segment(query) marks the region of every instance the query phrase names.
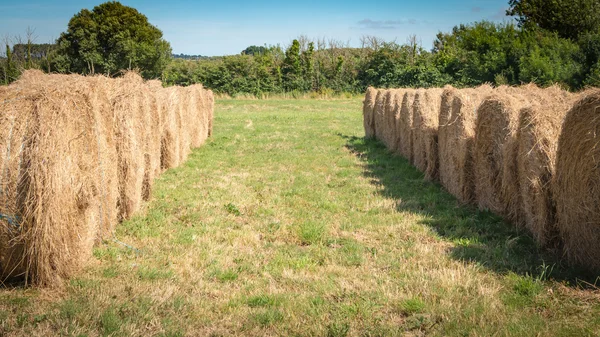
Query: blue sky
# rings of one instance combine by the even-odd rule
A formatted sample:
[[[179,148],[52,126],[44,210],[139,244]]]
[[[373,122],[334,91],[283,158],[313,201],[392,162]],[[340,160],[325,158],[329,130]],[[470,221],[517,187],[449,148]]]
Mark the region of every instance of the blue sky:
[[[309,0],[288,2],[271,0],[255,1],[232,0],[224,2],[216,1],[166,0],[122,0],[123,4],[137,9],[148,17],[150,22],[162,30],[166,39],[171,43],[174,53],[197,54],[212,56],[219,55],[237,54],[250,45],[287,45],[296,37],[303,35],[313,38],[334,39],[355,46],[359,45],[361,36],[369,35],[404,43],[409,35],[416,34],[425,48],[430,49],[436,34],[440,31],[449,31],[454,25],[482,20],[503,21],[508,19],[504,14],[508,0],[441,0],[395,1],[387,0],[359,1]],[[25,35],[27,27],[35,28],[36,43],[46,43],[54,40],[65,30],[70,18],[83,8],[91,9],[102,2],[89,0],[67,1],[0,0],[0,38]]]

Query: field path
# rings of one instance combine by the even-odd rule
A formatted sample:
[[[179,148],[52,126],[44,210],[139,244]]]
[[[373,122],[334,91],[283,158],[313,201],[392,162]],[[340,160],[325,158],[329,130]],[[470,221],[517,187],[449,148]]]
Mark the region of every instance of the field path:
[[[205,146],[194,151],[187,163],[160,176],[152,198],[143,213],[117,227],[116,240],[97,247],[91,266],[59,292],[21,288],[0,290],[0,335],[129,336],[384,336],[467,335],[482,336],[587,335],[600,334],[600,303],[597,291],[577,286],[571,276],[574,272],[538,252],[531,239],[490,214],[463,207],[435,184],[423,181],[422,175],[400,158],[389,154],[381,144],[363,139],[360,99],[339,100],[221,100],[216,103],[214,135]]]

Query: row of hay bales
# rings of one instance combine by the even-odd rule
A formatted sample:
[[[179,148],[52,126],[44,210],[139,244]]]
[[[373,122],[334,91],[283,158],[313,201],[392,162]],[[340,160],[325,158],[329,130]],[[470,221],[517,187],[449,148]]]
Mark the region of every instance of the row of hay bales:
[[[116,224],[139,210],[142,202],[150,197],[154,178],[166,169],[176,167],[185,160],[193,148],[202,145],[211,134],[214,102],[212,92],[199,86],[163,88],[159,81],[146,82],[132,71],[119,78],[109,78],[101,76],[47,75],[37,71],[26,71],[19,80],[7,87],[0,87],[0,281],[23,276],[27,282],[42,285],[59,284],[82,266],[91,255],[94,244],[111,236]]]
[[[459,89],[448,87],[441,89],[368,89],[363,108],[365,134],[367,138],[377,138],[387,146],[389,150],[404,157],[425,174],[426,179],[438,181],[462,203],[469,203],[502,216],[518,226],[528,229],[541,246],[564,249],[565,255],[572,263],[600,272],[600,90],[590,90],[577,94],[570,93],[555,86],[543,89],[532,85],[494,88],[485,85],[471,89]]]

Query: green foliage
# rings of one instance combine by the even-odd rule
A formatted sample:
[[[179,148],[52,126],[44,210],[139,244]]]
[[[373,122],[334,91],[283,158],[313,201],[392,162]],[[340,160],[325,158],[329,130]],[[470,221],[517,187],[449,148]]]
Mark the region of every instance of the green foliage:
[[[581,65],[576,61],[579,53],[579,46],[569,40],[560,38],[556,33],[533,32],[528,34],[522,34],[522,39],[526,52],[521,56],[519,64],[519,80],[522,82],[533,82],[543,86],[550,85],[554,83],[562,83],[567,84],[571,87],[577,87],[576,81],[581,71]]]
[[[82,73],[101,73],[111,76],[122,70],[139,68],[144,78],[155,78],[160,76],[171,56],[171,47],[162,37],[162,32],[148,22],[147,17],[140,13],[136,9],[122,5],[118,2],[107,2],[95,7],[92,11],[84,9],[75,15],[69,22],[67,31],[61,35],[57,41],[61,55],[68,61],[68,71]]]
[[[567,39],[561,38],[558,34],[540,30],[531,31],[520,29],[509,23],[497,24],[483,21],[470,25],[462,25],[454,28],[451,34],[438,34],[434,50],[436,64],[442,72],[453,77],[454,84],[461,86],[473,86],[485,83],[506,84],[516,84],[533,82],[539,85],[546,86],[555,83],[561,83],[568,87],[575,89],[580,87],[582,71],[580,47],[575,43]]]
[[[53,44],[35,44],[28,38],[26,44],[15,44],[12,49],[7,46],[6,57],[0,59],[0,82],[7,84],[17,79],[22,69],[37,68],[49,72],[101,73],[114,76],[124,69],[139,69],[145,78],[160,78],[168,85],[188,85],[200,83],[218,93],[239,96],[264,97],[272,93],[287,93],[295,98],[308,92],[325,97],[341,93],[362,93],[368,86],[383,87],[439,87],[449,84],[459,87],[476,86],[485,83],[500,85],[515,85],[531,82],[544,86],[556,83],[573,90],[600,84],[600,4],[595,0],[510,0],[507,14],[517,16],[518,24],[483,21],[454,27],[450,32],[438,34],[432,50],[421,48],[415,35],[405,44],[383,41],[376,38],[366,39],[363,48],[351,48],[338,41],[309,40],[305,37],[296,38],[285,50],[278,46],[249,46],[238,55],[219,57],[207,57],[180,55],[172,59],[170,46],[162,37],[162,32],[148,23],[147,18],[136,10],[116,2],[106,2],[91,10],[84,9],[71,19],[67,31]]]
[[[269,50],[265,47],[261,46],[254,46],[254,45],[248,47],[240,53],[243,55],[261,55],[268,51]]]
[[[435,62],[442,72],[451,76],[456,84],[471,86],[494,81],[497,74],[501,74],[512,83],[516,82],[515,73],[518,68],[517,59],[514,54],[515,50],[520,48],[518,39],[519,30],[510,23],[497,24],[490,22],[484,21],[469,25],[461,25],[453,28],[452,33],[439,33],[434,44]]]
[[[285,58],[282,65],[281,69],[283,77],[284,83],[284,89],[287,91],[302,90],[304,89],[302,71],[300,51],[300,45],[298,40],[293,40],[292,44],[285,52]]]
[[[510,15],[517,16],[519,24],[528,29],[540,28],[548,31],[557,32],[560,36],[565,38],[576,39],[583,34],[594,32],[598,32],[600,28],[600,2],[595,0],[509,0],[509,9],[506,14]]]

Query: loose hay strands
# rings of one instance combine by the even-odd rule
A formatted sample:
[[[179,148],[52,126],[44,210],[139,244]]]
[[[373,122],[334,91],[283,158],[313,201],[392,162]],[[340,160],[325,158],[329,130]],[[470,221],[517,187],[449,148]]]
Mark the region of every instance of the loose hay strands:
[[[566,115],[558,143],[558,148],[556,158],[556,173],[553,181],[554,195],[556,203],[557,226],[564,244],[566,254],[570,261],[596,271],[600,271],[600,204],[600,167],[599,163],[600,153],[600,140],[598,131],[600,127],[600,90],[588,94],[578,102],[574,106]]]
[[[439,179],[443,186],[462,203],[471,203],[474,197],[473,146],[475,131],[476,112],[483,99],[491,93],[493,89],[487,84],[474,89],[456,89],[449,87],[445,89],[442,98],[439,122],[438,140],[439,158]]]
[[[399,154],[406,158],[409,162],[413,163],[413,143],[412,139],[413,119],[413,104],[416,92],[414,89],[406,89],[402,99],[402,103],[399,115],[399,119],[397,125],[398,141],[398,145],[397,147]]]
[[[377,96],[378,92],[374,87],[368,87],[365,98],[363,102],[363,123],[365,131],[365,138],[374,138],[375,136],[374,112],[375,106],[375,100]]]
[[[174,135],[185,134],[183,142],[176,137],[175,147],[189,151],[192,132],[197,137],[194,145],[201,143],[211,131],[214,100],[211,92],[199,86],[189,89],[196,94],[187,96],[184,88],[164,89],[156,83],[145,83],[138,74],[129,73],[118,79],[72,75],[46,75],[38,71],[25,71],[21,79],[8,87],[0,88],[0,205],[0,281],[15,277],[24,277],[26,282],[46,286],[57,286],[87,262],[96,242],[111,235],[118,219],[129,217],[139,208],[142,197],[149,198],[154,177],[160,173],[162,155],[161,138],[168,125],[174,126]],[[183,105],[182,97],[190,97],[187,106]],[[173,117],[175,123],[166,123],[169,116]],[[189,118],[189,125],[184,125]]]
[[[431,180],[437,179],[438,154],[437,153],[437,135],[439,119],[439,112],[442,90],[440,89],[420,89],[415,96],[413,107],[413,122],[412,133],[414,166],[425,174],[426,179]]]

